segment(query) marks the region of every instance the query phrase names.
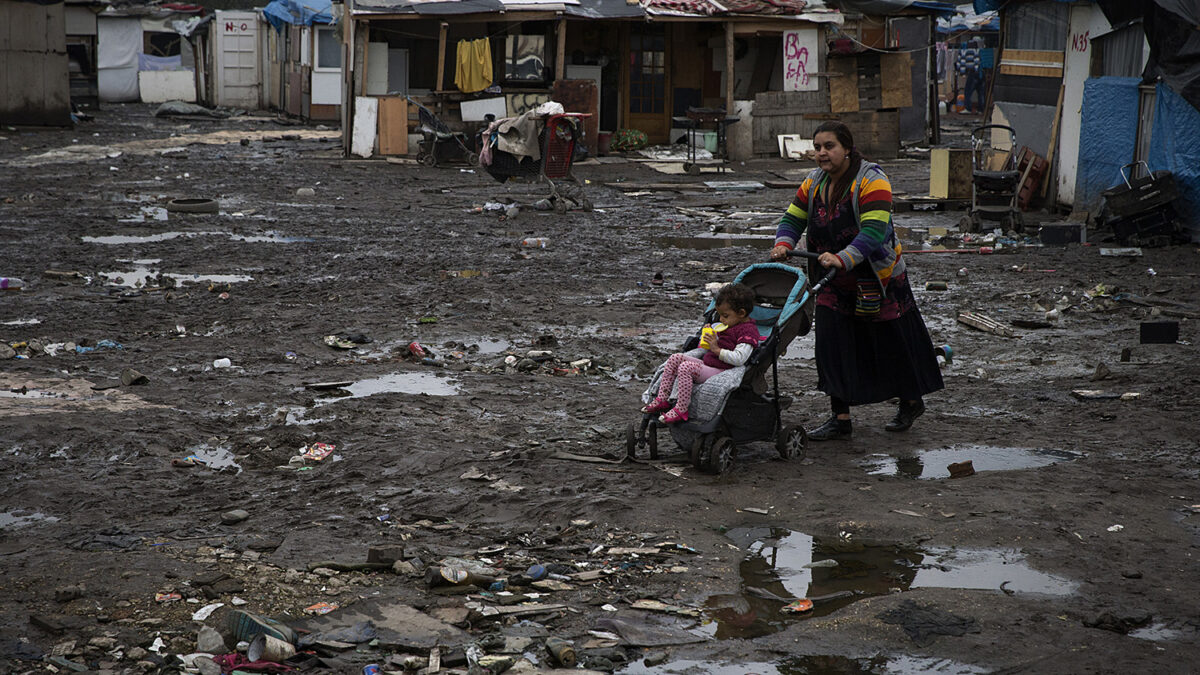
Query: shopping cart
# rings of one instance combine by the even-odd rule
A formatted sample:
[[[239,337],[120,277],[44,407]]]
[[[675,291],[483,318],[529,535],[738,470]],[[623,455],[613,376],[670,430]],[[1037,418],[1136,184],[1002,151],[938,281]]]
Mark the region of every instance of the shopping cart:
[[[514,179],[548,184],[550,190],[549,200],[555,212],[566,213],[573,205],[586,211],[592,211],[592,202],[584,195],[583,184],[574,174],[572,170],[576,148],[582,141],[582,121],[591,115],[580,113],[563,113],[550,115],[544,118],[539,132],[540,160],[527,156],[519,157],[496,146],[496,133],[480,141],[491,145],[491,163],[484,166],[488,173],[500,183]]]

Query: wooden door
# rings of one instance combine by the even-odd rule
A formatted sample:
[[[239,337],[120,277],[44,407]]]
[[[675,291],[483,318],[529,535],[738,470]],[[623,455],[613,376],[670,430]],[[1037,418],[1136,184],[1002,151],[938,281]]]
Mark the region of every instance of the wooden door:
[[[668,43],[664,27],[660,25],[636,25],[631,28],[629,38],[627,107],[626,116],[628,128],[644,131],[648,136],[651,144],[666,143],[671,126],[669,93],[670,88]]]

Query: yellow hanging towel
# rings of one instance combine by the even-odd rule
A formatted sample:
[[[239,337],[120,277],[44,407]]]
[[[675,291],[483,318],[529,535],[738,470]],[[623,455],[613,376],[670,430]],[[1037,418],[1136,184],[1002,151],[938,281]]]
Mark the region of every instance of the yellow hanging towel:
[[[471,93],[483,90],[492,84],[493,74],[490,42],[486,37],[472,41],[463,40],[458,42],[456,50],[456,67],[455,84],[462,92]]]

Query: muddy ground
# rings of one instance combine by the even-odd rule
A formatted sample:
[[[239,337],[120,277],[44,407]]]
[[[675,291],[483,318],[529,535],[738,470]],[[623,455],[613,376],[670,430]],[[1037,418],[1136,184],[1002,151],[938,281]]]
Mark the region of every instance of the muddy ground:
[[[358,673],[369,662],[400,671],[403,654],[427,655],[434,641],[451,653],[490,634],[539,638],[530,648],[514,642],[520,669],[548,663],[541,636],[572,639],[586,665],[635,672],[1187,672],[1200,657],[1198,444],[1197,251],[1195,245],[1148,249],[1136,258],[1100,257],[1100,245],[1010,249],[991,254],[915,254],[961,214],[898,212],[908,240],[910,276],[935,343],[954,347],[944,390],[927,398],[928,411],[907,434],[884,433],[891,405],[856,408],[853,440],[809,445],[805,459],[781,460],[769,443],[747,444],[725,476],[703,474],[662,433],[660,461],[593,463],[555,458],[556,453],[619,458],[649,373],[699,325],[705,288],[764,258],[763,242],[715,248],[695,237],[769,225],[791,197],[790,189],[700,191],[701,180],[788,180],[805,167],[777,160],[751,161],[727,175],[667,176],[636,162],[582,165],[595,213],[471,211],[489,201],[532,203],[544,195],[537,186],[502,186],[482,172],[341,159],[335,130],[280,125],[265,117],[219,121],[154,119],[148,106],[115,106],[70,130],[0,130],[0,275],[25,279],[26,289],[0,293],[0,340],[54,350],[0,363],[0,672],[46,672],[72,663],[103,672],[175,672],[171,655],[192,654],[202,622],[220,629],[233,606],[316,631],[369,616],[388,637],[303,660],[305,671]],[[429,589],[419,569],[449,556],[482,561],[508,577],[540,562],[567,576],[528,602],[479,589]],[[786,423],[814,426],[826,418],[808,336],[797,340],[780,368]],[[1051,325],[998,337],[955,322],[960,310],[1036,322],[1054,308]],[[928,162],[918,158],[886,163],[899,192],[926,193]],[[1179,320],[1179,344],[1139,344],[1139,323]],[[166,213],[167,199],[219,199],[218,215]],[[684,182],[682,191],[626,191],[603,186],[604,181]],[[365,563],[373,546],[399,570],[338,571],[338,564]],[[337,446],[323,462],[293,459],[314,441]],[[979,473],[949,480],[945,465],[968,458]],[[817,599],[812,612],[789,616],[781,608],[801,596]],[[323,343],[328,334],[371,339],[345,351]],[[428,347],[434,366],[406,356],[412,340]],[[145,385],[115,386],[127,367],[146,375]],[[1102,390],[1125,398],[1079,399],[1072,390]],[[304,610],[322,601],[342,608],[316,618]],[[218,601],[225,604],[201,622],[191,614]],[[544,250],[519,247],[525,237],[546,237]],[[222,515],[237,508],[249,518],[223,525]],[[933,280],[948,280],[949,291],[923,290]],[[172,466],[193,454],[206,465]],[[350,383],[324,392],[306,384]]]

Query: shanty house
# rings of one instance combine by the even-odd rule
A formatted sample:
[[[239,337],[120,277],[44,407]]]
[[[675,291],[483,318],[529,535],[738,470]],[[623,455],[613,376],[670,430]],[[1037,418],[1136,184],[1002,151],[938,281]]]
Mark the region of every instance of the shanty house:
[[[863,140],[879,156],[894,156],[901,140],[901,109],[911,116],[904,137],[925,140],[930,123],[927,89],[932,12],[949,10],[949,4],[889,0],[839,3],[889,13],[880,17],[799,0],[644,0],[638,5],[622,0],[452,0],[438,3],[415,0],[348,0],[345,25],[344,138],[349,152],[357,104],[377,114],[379,128],[406,128],[412,113],[404,104],[403,95],[414,96],[452,126],[481,119],[483,113],[512,116],[551,98],[570,97],[568,82],[594,82],[595,97],[566,102],[571,110],[594,113],[595,131],[631,128],[644,131],[652,143],[669,142],[683,133],[672,122],[692,108],[722,108],[754,129],[743,155],[777,155],[779,134],[806,134],[830,116],[843,117],[863,130]],[[380,153],[406,152],[407,141],[380,137]],[[473,59],[481,65],[478,73],[468,70],[465,85],[460,67]],[[844,58],[827,68],[831,43]],[[903,49],[910,44],[917,57]]]

